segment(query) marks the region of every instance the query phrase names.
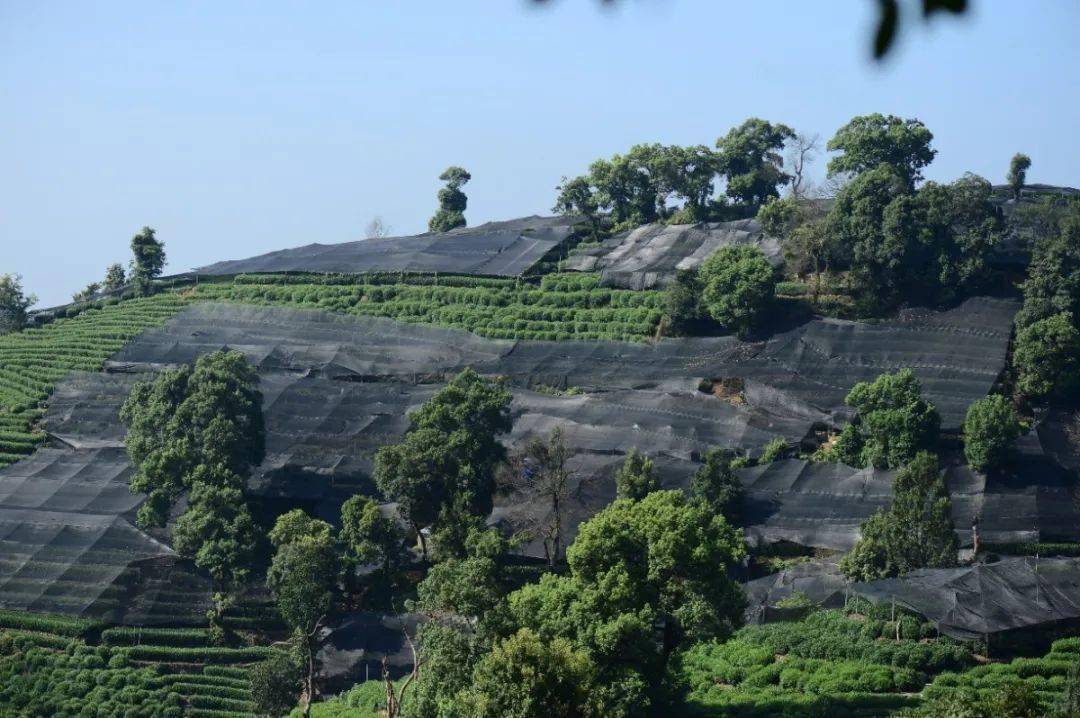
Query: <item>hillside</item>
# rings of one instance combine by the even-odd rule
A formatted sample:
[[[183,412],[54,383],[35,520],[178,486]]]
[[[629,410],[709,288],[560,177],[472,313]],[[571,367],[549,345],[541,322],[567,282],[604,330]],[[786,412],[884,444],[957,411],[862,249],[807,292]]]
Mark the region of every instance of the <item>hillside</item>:
[[[363,702],[385,700],[384,688],[370,683],[385,666],[393,679],[415,670],[409,631],[427,636],[450,614],[479,627],[466,640],[483,640],[485,611],[518,611],[519,632],[499,638],[507,646],[546,635],[549,606],[528,603],[552,589],[562,612],[617,610],[615,624],[636,613],[608,597],[603,575],[575,556],[630,556],[626,581],[652,581],[633,567],[688,537],[671,533],[630,550],[634,531],[671,531],[703,520],[695,539],[713,562],[682,575],[702,557],[688,549],[656,571],[675,576],[654,590],[683,605],[673,613],[643,597],[646,634],[665,621],[701,635],[657,656],[683,709],[694,715],[880,715],[970,694],[988,701],[1010,685],[1049,705],[1073,689],[1080,564],[1080,514],[1077,486],[1080,444],[1069,357],[1041,394],[1026,392],[1021,333],[1031,331],[1036,294],[1015,272],[1046,241],[1024,212],[1071,194],[1035,187],[1019,201],[999,196],[983,208],[1000,242],[979,250],[984,275],[959,292],[929,293],[923,281],[859,270],[798,271],[795,228],[755,218],[597,226],[579,216],[534,217],[411,237],[301,247],[93,293],[68,306],[37,312],[25,329],[0,336],[0,671],[0,711],[64,714],[85,699],[146,715],[254,716],[258,699],[247,679],[283,656],[290,613],[275,611],[272,555],[285,555],[287,528],[345,546],[348,501],[371,500],[366,526],[382,526],[390,541],[351,558],[327,590],[335,596],[308,634],[319,652],[324,693],[356,689],[315,707],[326,715],[372,715]],[[131,393],[216,355],[243,363],[257,388],[258,451],[239,477],[243,489],[213,510],[248,510],[258,531],[240,585],[226,586],[208,558],[178,541],[198,490],[185,484],[159,526],[146,522],[147,492],[130,488],[153,471],[131,447]],[[450,501],[422,522],[409,512],[443,487],[396,495],[387,490],[385,447],[408,447],[427,411],[438,430],[432,453],[486,445],[446,418],[489,391],[502,396],[490,467],[447,467],[425,454],[424,480],[445,471],[488,488],[467,511]],[[937,527],[947,556],[905,570],[873,564],[889,549],[864,550],[874,522],[904,509]],[[973,405],[1006,395],[1017,425],[997,464],[972,460]],[[905,503],[899,491],[929,458],[930,509]],[[921,301],[868,302],[869,281],[920,294]],[[691,630],[708,589],[731,615]],[[733,267],[769,288],[758,311],[743,313],[755,300]],[[557,490],[536,478],[559,451]],[[25,667],[57,687],[34,698]],[[653,685],[647,699],[656,711],[673,696]],[[84,683],[115,687],[115,696],[89,695]],[[932,432],[916,435],[920,410],[931,414]],[[607,650],[578,637],[601,667]],[[457,595],[488,584],[497,597]],[[894,407],[890,392],[914,391]],[[571,664],[587,649],[569,647]],[[623,530],[623,544],[602,545]]]

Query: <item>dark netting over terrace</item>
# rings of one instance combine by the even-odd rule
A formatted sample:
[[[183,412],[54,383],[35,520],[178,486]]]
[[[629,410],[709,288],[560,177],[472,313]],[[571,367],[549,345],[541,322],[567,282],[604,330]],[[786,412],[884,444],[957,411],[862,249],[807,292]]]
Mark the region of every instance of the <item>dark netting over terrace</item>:
[[[563,264],[564,269],[576,271],[590,271],[601,270],[603,285],[636,289],[645,289],[668,284],[674,277],[677,269],[695,268],[720,247],[747,244],[759,247],[773,264],[779,264],[783,258],[779,240],[764,235],[756,218],[729,222],[682,225],[650,224],[601,242],[599,246],[577,247]]]
[[[922,381],[925,394],[938,406],[945,428],[958,427],[969,404],[987,393],[1004,365],[1015,302],[977,297],[945,312],[909,311],[895,319],[876,322],[816,320],[760,343],[744,343],[730,337],[671,339],[654,343],[501,341],[483,339],[464,331],[429,326],[403,324],[380,318],[343,316],[321,311],[219,304],[194,304],[157,329],[150,329],[114,356],[107,366],[117,371],[193,361],[198,355],[225,347],[241,350],[261,369],[315,372],[331,378],[367,379],[390,376],[408,380],[441,375],[471,366],[484,373],[509,376],[516,384],[531,386],[539,384],[595,390],[696,387],[699,381],[734,377],[747,382],[745,399],[776,413],[832,412],[840,422],[848,415],[842,399],[857,381],[871,380],[881,373],[911,367]]]
[[[327,273],[412,272],[512,276],[523,275],[545,255],[572,235],[576,222],[573,218],[535,216],[456,229],[445,233],[428,233],[415,236],[371,239],[328,245],[316,244],[268,253],[247,259],[224,261],[196,269],[194,274],[213,275],[232,275],[246,273],[304,272]]]
[[[122,448],[105,448],[73,451],[47,447],[21,462],[0,469],[0,608],[42,612],[51,612],[123,622],[151,623],[196,620],[205,613],[209,587],[198,577],[185,576],[170,548],[132,525],[134,511],[143,501],[127,489],[131,470]]]
[[[892,472],[852,468],[842,464],[815,463],[794,459],[787,459],[737,471],[746,491],[742,511],[748,541],[753,545],[785,541],[804,546],[836,550],[848,550],[858,541],[860,524],[877,509],[887,508],[891,500]]]
[[[718,445],[753,453],[778,436],[791,444],[799,442],[823,416],[774,414],[750,405],[734,405],[698,392],[684,393],[644,390],[558,396],[514,388],[511,409],[515,426],[507,442],[513,449],[532,438],[546,438],[554,428],[561,427],[567,447],[575,454],[575,472],[582,485],[580,515],[585,519],[608,502],[614,493],[613,474],[628,449],[634,447],[656,458],[662,481],[673,486],[685,486],[701,454]],[[260,375],[266,431],[266,456],[248,485],[252,495],[320,503],[320,512],[332,517],[341,500],[355,492],[374,492],[370,478],[374,454],[380,446],[399,441],[407,428],[407,414],[428,399],[441,385],[394,382],[350,382],[264,369]],[[75,373],[59,385],[46,417],[47,430],[72,445],[122,445],[124,431],[118,417],[119,408],[134,382],[145,376],[136,374]]]
[[[963,545],[970,546],[973,541],[973,525],[977,521],[981,543],[1006,544],[1024,542],[1080,541],[1080,487],[1075,476],[1059,464],[1056,456],[1045,452],[1037,428],[1018,440],[1014,456],[999,470],[988,476],[976,472],[965,466],[950,467],[946,476],[946,483],[951,496],[954,525]]]
[[[860,524],[878,509],[886,509],[891,502],[893,471],[854,469],[841,464],[814,463],[791,459],[739,470],[746,492],[743,512],[748,540],[753,544],[786,541],[809,547],[848,551],[858,538]],[[989,477],[962,466],[950,467],[944,474],[952,505],[952,520],[961,546],[971,547],[973,540],[973,519],[977,517],[981,543],[1000,544],[1035,541],[1080,541],[1080,489],[1072,476],[1046,457],[1021,452],[1006,469]]]
[[[784,608],[776,608],[777,604],[798,594],[804,596],[814,604],[828,608],[834,608],[844,605],[848,592],[848,584],[835,562],[826,560],[812,560],[794,564],[790,568],[744,583],[743,589],[748,601],[745,617],[747,623],[760,623],[785,618]],[[801,611],[797,609],[794,613],[799,616]]]
[[[413,638],[425,618],[419,614],[394,615],[365,611],[348,613],[337,620],[330,628],[323,630],[325,641],[319,652],[320,676],[327,685],[327,691],[344,690],[362,681],[381,676],[384,661],[392,676],[396,678],[411,671],[415,658],[406,639],[406,633]]]
[[[1080,618],[1080,559],[1040,559],[1025,557],[1004,559],[995,563],[950,569],[924,569],[896,578],[852,585],[852,591],[874,602],[895,601],[935,622],[942,633],[961,639],[973,639],[1006,631],[1065,620]]]

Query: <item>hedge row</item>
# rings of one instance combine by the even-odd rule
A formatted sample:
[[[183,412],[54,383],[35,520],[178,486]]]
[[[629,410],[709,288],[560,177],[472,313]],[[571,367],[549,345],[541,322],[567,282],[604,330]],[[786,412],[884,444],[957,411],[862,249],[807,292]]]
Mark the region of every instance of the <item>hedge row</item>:
[[[114,646],[124,646],[153,645],[183,647],[199,647],[209,645],[209,634],[205,629],[185,628],[144,628],[118,627],[108,629],[102,632],[101,639],[104,644]]]

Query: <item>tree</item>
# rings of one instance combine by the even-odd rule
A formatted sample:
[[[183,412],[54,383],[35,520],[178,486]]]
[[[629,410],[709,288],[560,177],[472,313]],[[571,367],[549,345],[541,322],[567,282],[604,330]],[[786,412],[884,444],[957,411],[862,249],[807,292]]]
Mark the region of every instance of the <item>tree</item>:
[[[454,616],[467,620],[474,626],[499,604],[503,596],[502,581],[502,567],[507,549],[507,544],[495,529],[473,529],[466,540],[466,555],[462,557],[449,557],[433,566],[424,580],[418,585],[416,607],[433,618],[444,618]]]
[[[774,197],[768,199],[760,207],[756,216],[765,234],[783,239],[788,238],[793,230],[799,225],[802,218],[802,212],[797,199],[793,196],[784,198]]]
[[[955,565],[957,556],[957,540],[952,526],[950,504],[937,457],[929,452],[920,452],[893,480],[893,500],[888,512],[878,512],[863,524],[861,537],[852,550],[841,562],[841,569],[850,579],[863,581],[899,575],[921,568],[937,568]]]
[[[425,558],[427,554],[422,528],[433,526],[444,533],[440,548],[459,554],[464,551],[463,542],[471,525],[491,512],[495,469],[507,455],[497,436],[509,431],[512,426],[509,411],[511,396],[502,383],[485,380],[469,368],[460,373],[409,417],[410,426],[402,443],[381,448],[376,455],[374,477],[381,492],[398,503],[400,514],[420,535]]]
[[[725,517],[729,523],[736,524],[738,505],[743,495],[743,488],[731,465],[733,456],[728,449],[713,449],[707,453],[705,462],[694,474],[690,486],[691,496],[705,505],[714,513]]]
[[[235,596],[245,587],[250,577],[261,537],[260,532],[245,502],[243,491],[244,479],[218,466],[198,465],[188,481],[191,488],[188,498],[188,510],[178,518],[172,533],[174,547],[180,555],[192,557],[196,565],[208,571],[215,585],[219,613],[223,610],[228,597]]]
[[[1043,319],[1065,312],[1070,313],[1075,322],[1080,316],[1080,201],[1073,200],[1059,217],[1056,229],[1051,229],[1049,236],[1035,243],[1027,278],[1023,284],[1024,304],[1017,318],[1018,327],[1023,328]]]
[[[577,215],[586,218],[589,223],[593,239],[598,239],[599,233],[599,209],[596,196],[586,177],[580,176],[571,179],[563,178],[557,189],[559,193],[552,209],[554,213],[571,216]]]
[[[256,714],[268,718],[279,718],[289,713],[297,703],[300,693],[300,671],[293,656],[283,651],[274,651],[264,660],[252,666],[248,671],[249,683]]]
[[[714,180],[718,171],[719,158],[715,152],[703,145],[681,147],[672,145],[664,148],[667,171],[666,187],[678,197],[684,200],[684,207],[678,219],[690,222],[707,219],[710,201],[714,191]]]
[[[35,295],[26,295],[23,290],[21,276],[17,274],[2,274],[0,278],[0,335],[21,330],[27,322],[27,309],[38,301]]]
[[[277,547],[267,574],[267,585],[274,597],[279,612],[286,623],[294,630],[301,652],[304,677],[305,716],[310,716],[310,707],[315,695],[316,658],[319,641],[319,633],[327,615],[334,606],[340,572],[339,558],[332,538],[319,535],[302,535]]]
[[[73,302],[82,302],[87,301],[93,298],[93,296],[99,292],[101,288],[101,284],[97,282],[91,282],[82,290],[73,294],[72,298]]]
[[[320,542],[331,542],[333,527],[328,523],[320,519],[313,518],[302,509],[296,508],[278,516],[273,527],[268,534],[268,538],[274,548],[279,548],[287,544],[295,542],[303,538],[311,538]]]
[[[820,147],[820,136],[816,134],[812,135],[798,133],[790,140],[787,158],[785,165],[790,167],[791,171],[790,190],[792,199],[801,200],[810,188],[809,181],[806,177],[807,165],[814,160]]]
[[[840,128],[826,146],[828,151],[842,153],[828,162],[829,175],[848,171],[857,174],[872,170],[882,164],[892,167],[903,179],[909,189],[913,189],[916,182],[922,178],[921,170],[931,163],[937,151],[929,147],[934,137],[921,121],[914,119],[902,119],[896,116],[876,113],[856,117]]]
[[[772,304],[775,294],[776,278],[775,271],[759,248],[749,245],[734,245],[720,248],[705,260],[701,267],[699,276],[703,286],[703,305],[711,317],[741,337],[747,336],[758,324]]]
[[[969,406],[963,426],[964,450],[968,463],[974,468],[980,471],[989,471],[1001,465],[1007,457],[1013,443],[1021,435],[1021,425],[1015,409],[1012,404],[1006,397],[999,395],[991,395],[975,402]]]
[[[143,295],[149,294],[152,288],[152,280],[160,275],[166,262],[164,244],[155,238],[155,230],[147,226],[132,238],[131,242],[132,260],[129,275],[138,292]]]
[[[384,222],[381,216],[376,216],[366,225],[365,232],[365,238],[381,238],[389,236],[392,232],[392,228]]]
[[[1031,159],[1026,154],[1020,153],[1016,153],[1012,158],[1010,162],[1010,167],[1007,176],[1007,182],[1012,192],[1014,199],[1019,199],[1021,190],[1025,184],[1026,180],[1026,173],[1031,165]]]
[[[739,587],[727,576],[727,569],[742,559],[744,550],[741,535],[722,518],[697,502],[689,502],[680,491],[653,491],[638,502],[620,498],[581,526],[577,537],[567,553],[570,575],[545,574],[538,583],[527,585],[507,597],[508,614],[514,626],[529,629],[547,643],[562,637],[597,662],[599,691],[609,715],[639,715],[647,713],[651,692],[657,688],[669,657],[679,648],[701,640],[726,638],[741,621],[745,599]]]
[[[1019,331],[1014,345],[1013,364],[1016,375],[1016,390],[1021,396],[1038,399],[1054,394],[1066,395],[1076,390],[1080,375],[1080,335],[1069,312],[1063,312],[1030,324]]]
[[[153,380],[136,384],[121,409],[120,417],[127,428],[125,443],[128,455],[135,469],[130,481],[133,492],[148,493],[147,501],[139,510],[138,521],[141,526],[164,526],[171,507],[182,491],[191,487],[196,467],[204,465],[242,477],[247,475],[251,466],[261,461],[264,450],[263,424],[257,374],[242,353],[219,351],[199,357],[194,366],[188,365],[162,372]]]
[[[177,551],[208,571],[213,579],[218,614],[246,583],[261,535],[244,501],[244,483],[251,466],[262,460],[264,439],[258,376],[241,353],[219,351],[200,357],[194,364],[162,372],[154,380],[136,384],[119,414],[127,429],[126,448],[134,469],[129,483],[133,492],[147,493],[147,500],[140,508],[136,519],[141,526],[165,526],[174,503],[185,489],[188,493],[188,506],[174,525],[172,536]]]
[[[547,718],[551,716],[573,716],[580,718],[605,715],[604,706],[599,703],[595,681],[596,667],[591,658],[561,637],[549,642],[544,641],[534,632],[523,628],[513,635],[495,644],[491,651],[480,659],[473,671],[471,685],[460,697],[463,715],[469,718]]]
[[[127,280],[123,266],[119,263],[113,263],[107,268],[105,278],[102,287],[105,292],[114,292],[121,289],[125,284]]]
[[[552,568],[562,559],[563,547],[562,537],[566,506],[570,491],[570,473],[567,467],[568,451],[563,441],[561,428],[555,427],[547,441],[535,438],[529,441],[523,450],[511,460],[509,470],[509,488],[525,496],[523,503],[529,505],[536,501],[538,505],[527,518],[530,530],[543,540],[545,555]]]
[[[727,135],[717,140],[718,155],[717,164],[719,170],[727,179],[727,195],[747,205],[761,204],[771,197],[780,196],[776,186],[789,182],[792,177],[782,171],[783,161],[781,152],[785,143],[796,136],[792,129],[782,124],[774,124],[758,118],[750,118],[741,125],[729,131]]]
[[[665,292],[664,297],[665,315],[670,332],[676,334],[687,333],[701,318],[701,289],[697,270],[691,269],[677,269],[674,279]]]
[[[883,228],[885,212],[895,198],[907,192],[904,181],[894,168],[887,165],[880,165],[860,174],[840,190],[826,218],[825,234],[827,238],[825,246],[826,261],[836,268],[852,267],[859,281],[873,297],[877,288],[886,284],[886,279],[881,276],[884,268],[896,263],[896,248],[886,244]]]
[[[872,382],[858,382],[845,398],[845,403],[856,411],[856,417],[840,435],[833,447],[834,456],[854,466],[872,466],[880,468],[896,468],[913,460],[919,450],[932,448],[936,442],[941,420],[934,405],[921,397],[921,384],[910,369],[903,369],[894,374],[882,374]]]
[[[642,499],[649,494],[660,489],[659,481],[655,474],[652,460],[632,448],[615,476],[618,497],[637,501]]]
[[[465,226],[466,222],[463,213],[467,206],[467,197],[461,189],[471,178],[471,174],[461,167],[451,166],[440,175],[439,179],[447,184],[438,193],[439,209],[429,221],[429,232],[445,232],[455,228]]]
[[[340,534],[340,538],[352,557],[362,564],[380,564],[385,577],[391,577],[408,555],[403,550],[404,537],[396,521],[391,517],[383,514],[377,501],[369,497],[357,494],[348,499],[342,506],[341,513],[342,528]]]

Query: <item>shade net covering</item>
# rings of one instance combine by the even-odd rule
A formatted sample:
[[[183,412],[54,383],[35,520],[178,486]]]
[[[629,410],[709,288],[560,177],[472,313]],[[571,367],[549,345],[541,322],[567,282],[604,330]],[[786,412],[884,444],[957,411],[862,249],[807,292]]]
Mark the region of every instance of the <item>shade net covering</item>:
[[[987,394],[1004,365],[1015,302],[977,297],[945,312],[907,311],[895,319],[872,322],[815,320],[763,342],[747,343],[728,337],[669,339],[650,344],[594,341],[556,342],[487,340],[462,330],[399,323],[383,318],[342,316],[323,311],[208,303],[191,306],[159,328],[146,331],[106,363],[113,370],[136,370],[194,361],[198,355],[226,347],[243,351],[259,368],[314,373],[331,378],[358,380],[392,377],[411,381],[440,376],[471,365],[482,373],[506,376],[522,386],[545,385],[596,390],[659,388],[696,388],[699,381],[734,377],[748,382],[753,399],[783,412],[827,412],[843,422],[849,413],[842,400],[854,384],[902,368],[912,368],[923,383],[924,394],[936,404],[946,428],[959,426],[969,403]]]
[[[742,509],[748,541],[753,545],[785,541],[809,547],[841,551],[849,550],[859,538],[861,524],[877,510],[890,507],[895,471],[851,468],[842,464],[816,463],[791,458],[737,471],[746,491]],[[1074,476],[1044,457],[1020,452],[1007,466],[989,476],[972,471],[967,466],[951,466],[943,472],[951,502],[953,526],[961,546],[972,547],[975,518],[982,545],[1040,541],[1080,541],[1080,491]]]
[[[577,248],[562,265],[564,269],[575,271],[601,271],[601,285],[634,289],[646,289],[669,284],[678,270],[696,268],[709,256],[722,247],[737,245],[749,245],[758,247],[774,266],[782,262],[782,253],[779,240],[765,235],[755,218],[728,222],[685,225],[652,224],[643,226],[601,242],[599,246]]]
[[[23,461],[0,470],[0,607],[141,624],[197,621],[209,606],[209,585],[183,565],[167,545],[133,525],[134,511],[143,500],[127,489],[131,469],[121,448],[75,450],[46,448]]]
[[[1011,630],[1054,622],[1080,618],[1080,559],[1040,559],[1032,557],[1005,558],[997,562],[950,569],[923,569],[902,577],[852,585],[852,591],[874,602],[895,602],[916,612],[936,623],[941,633],[962,639],[972,639]]]
[[[576,220],[572,218],[535,216],[456,229],[443,233],[428,233],[414,236],[370,239],[336,244],[314,244],[269,253],[246,259],[225,261],[194,269],[196,275],[232,275],[246,273],[308,272],[331,273],[406,272],[515,276],[524,274],[549,252],[563,243],[574,233]]]
[[[891,500],[892,473],[870,469],[855,469],[842,464],[814,463],[802,460],[788,459],[737,471],[745,491],[742,511],[748,541],[753,545],[785,541],[804,546],[840,550],[849,550],[858,541],[860,524],[877,510],[887,508]]]
[[[131,524],[140,498],[126,492],[129,475],[118,412],[133,383],[164,367],[190,361],[205,353],[224,348],[240,350],[258,367],[267,429],[265,461],[253,472],[248,491],[256,499],[305,508],[331,520],[347,495],[374,492],[370,470],[378,447],[399,440],[407,427],[407,413],[428,398],[449,376],[469,365],[484,374],[506,376],[513,390],[514,431],[506,442],[512,450],[560,426],[570,453],[570,496],[565,507],[564,546],[571,541],[577,526],[614,498],[614,475],[630,447],[651,455],[664,487],[685,488],[708,448],[727,447],[753,454],[774,437],[795,445],[817,426],[842,423],[847,413],[842,398],[856,381],[911,365],[948,424],[957,425],[968,403],[988,392],[1003,364],[1014,303],[975,298],[947,312],[909,312],[893,320],[871,323],[818,320],[762,342],[745,343],[729,337],[665,340],[650,344],[607,342],[525,342],[486,340],[464,331],[311,310],[232,304],[193,304],[160,328],[148,330],[110,359],[107,373],[75,373],[56,387],[45,422],[55,447],[0,471],[0,506],[6,521],[0,605],[149,622],[205,612],[209,587],[178,563],[167,546]],[[789,539],[842,549],[853,543],[859,521],[888,499],[888,478],[841,467],[800,467],[783,463],[748,476],[750,532],[762,540]],[[546,500],[516,485],[498,495],[492,523],[527,529],[545,520]],[[726,379],[738,379],[737,392],[722,397],[698,390]],[[549,387],[574,387],[580,392],[553,396]],[[525,553],[542,556],[543,544],[533,540]],[[1025,504],[1041,512],[1051,500]]]
[[[408,642],[415,639],[417,631],[425,619],[419,614],[388,614],[369,611],[346,613],[323,631],[324,642],[319,651],[320,676],[327,691],[344,690],[362,681],[381,678],[384,662],[393,679],[412,671],[415,659]]]
[[[815,605],[830,608],[843,606],[848,593],[848,583],[840,571],[837,563],[826,560],[811,560],[794,564],[790,568],[744,583],[743,588],[748,603],[745,615],[746,623],[761,623],[782,619],[798,612],[787,611],[776,605],[799,594]]]
[[[631,447],[654,457],[661,480],[670,487],[685,487],[700,458],[711,448],[725,445],[751,454],[778,437],[793,445],[806,436],[817,417],[778,415],[747,405],[735,405],[698,392],[633,390],[557,396],[513,386],[511,410],[514,428],[506,442],[513,451],[532,439],[546,439],[557,426],[574,457],[571,462],[577,491],[571,514],[584,520],[608,503],[614,495],[614,473]],[[380,446],[400,441],[408,427],[407,415],[432,396],[442,384],[414,384],[397,381],[355,382],[263,369],[260,378],[266,434],[266,455],[249,482],[250,495],[315,504],[317,513],[333,519],[341,502],[354,493],[375,493],[371,476],[375,454]],[[135,382],[149,378],[148,374],[75,373],[59,385],[46,417],[47,428],[73,446],[122,446],[124,433],[118,410]],[[501,507],[496,519],[525,518],[539,510],[536,498],[518,492],[498,499]]]

